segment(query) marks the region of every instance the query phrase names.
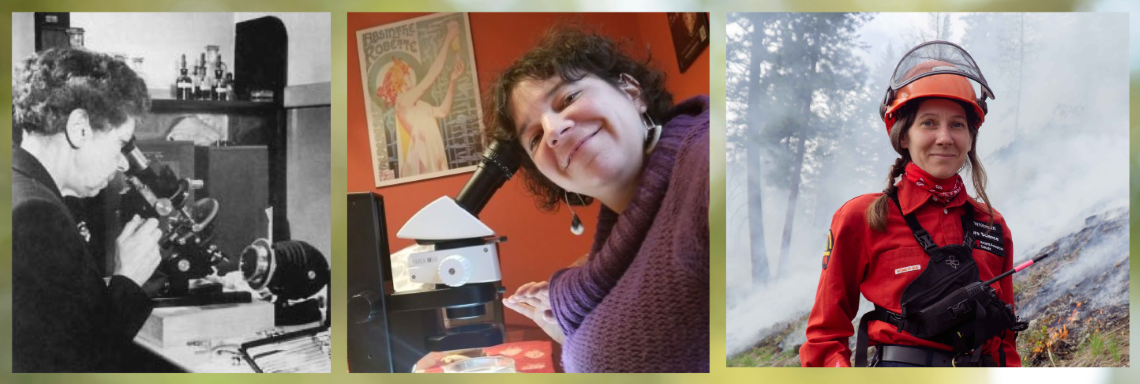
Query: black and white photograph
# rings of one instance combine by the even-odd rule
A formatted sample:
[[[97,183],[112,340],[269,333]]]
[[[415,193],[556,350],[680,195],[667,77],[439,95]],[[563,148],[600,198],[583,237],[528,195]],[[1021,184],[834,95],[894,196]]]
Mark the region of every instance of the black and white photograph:
[[[12,150],[12,368],[14,372],[330,372],[331,365],[329,298],[331,269],[330,152],[331,114],[331,21],[329,13],[13,13]]]

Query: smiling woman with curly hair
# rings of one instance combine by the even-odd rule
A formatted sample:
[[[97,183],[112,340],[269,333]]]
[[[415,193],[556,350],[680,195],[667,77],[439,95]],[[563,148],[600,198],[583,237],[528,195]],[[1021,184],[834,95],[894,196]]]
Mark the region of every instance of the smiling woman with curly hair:
[[[664,74],[628,56],[609,38],[561,26],[548,32],[537,45],[500,74],[493,87],[488,137],[499,141],[524,160],[522,166],[525,183],[541,209],[552,210],[564,202],[580,203],[596,198],[602,205],[592,249],[585,264],[555,272],[548,282],[524,284],[504,305],[529,317],[563,345],[563,368],[568,372],[707,372],[709,368],[708,269],[709,113],[708,96],[698,96],[674,105],[671,94],[664,89]]]

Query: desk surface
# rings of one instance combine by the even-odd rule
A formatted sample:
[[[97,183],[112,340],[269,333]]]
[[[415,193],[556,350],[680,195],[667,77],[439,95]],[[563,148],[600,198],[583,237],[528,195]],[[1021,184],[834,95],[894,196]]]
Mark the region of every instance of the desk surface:
[[[196,342],[191,345],[185,345],[162,348],[140,337],[135,338],[135,343],[187,372],[204,373],[252,373],[256,371],[241,357],[239,350],[240,344],[276,335],[311,328],[320,327],[320,322],[302,325],[277,327],[272,330],[249,335],[218,340],[212,340]]]
[[[557,347],[552,341],[525,341],[521,342],[510,342],[490,347],[464,350],[439,352],[431,352],[417,362],[414,373],[444,373],[443,366],[449,363],[459,361],[470,358],[486,356],[501,356],[511,358],[514,364],[511,371],[522,373],[553,373],[558,371],[552,352]]]

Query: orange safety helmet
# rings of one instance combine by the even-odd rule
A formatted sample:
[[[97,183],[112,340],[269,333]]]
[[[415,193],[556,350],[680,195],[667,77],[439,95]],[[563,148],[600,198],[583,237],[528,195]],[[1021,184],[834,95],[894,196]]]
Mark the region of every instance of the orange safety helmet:
[[[988,110],[985,100],[995,98],[980,70],[970,55],[958,45],[943,41],[929,41],[916,46],[902,58],[896,67],[880,108],[880,114],[886,126],[888,134],[898,118],[896,113],[901,107],[909,102],[931,97],[939,97],[955,100],[971,105],[977,117],[975,127],[980,127]],[[982,97],[977,97],[970,80],[978,81],[982,91]]]

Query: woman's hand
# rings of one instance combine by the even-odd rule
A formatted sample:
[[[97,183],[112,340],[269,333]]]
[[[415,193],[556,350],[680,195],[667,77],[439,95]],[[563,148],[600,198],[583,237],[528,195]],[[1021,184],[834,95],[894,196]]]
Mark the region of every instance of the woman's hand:
[[[531,319],[553,339],[560,344],[564,341],[564,335],[555,317],[551,308],[547,281],[527,283],[519,287],[515,294],[503,300],[505,306]]]
[[[457,79],[462,76],[465,68],[464,62],[460,59],[455,59],[453,70],[450,76],[451,84],[454,84]]]
[[[121,232],[116,241],[116,247],[114,275],[121,275],[131,280],[141,287],[154,272],[161,261],[158,242],[162,235],[161,231],[158,227],[158,221],[152,218],[143,219],[136,215],[124,225]]]
[[[455,21],[451,21],[446,25],[447,31],[445,37],[445,41],[456,38],[458,37],[460,32],[459,27],[459,23]]]

